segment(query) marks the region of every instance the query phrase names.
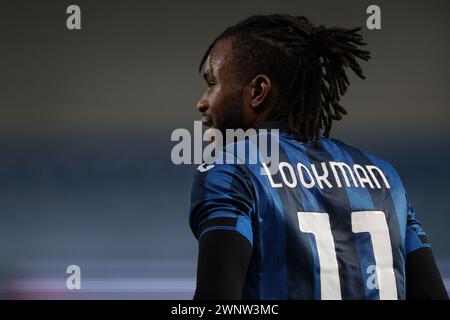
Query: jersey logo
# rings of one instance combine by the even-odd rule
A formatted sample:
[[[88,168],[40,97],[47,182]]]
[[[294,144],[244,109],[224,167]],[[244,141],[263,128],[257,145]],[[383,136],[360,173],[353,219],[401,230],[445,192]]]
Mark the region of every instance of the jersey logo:
[[[199,165],[197,169],[198,170],[201,172],[205,172],[209,170],[215,166],[211,164],[212,165],[206,165],[206,163],[202,163],[204,164]]]

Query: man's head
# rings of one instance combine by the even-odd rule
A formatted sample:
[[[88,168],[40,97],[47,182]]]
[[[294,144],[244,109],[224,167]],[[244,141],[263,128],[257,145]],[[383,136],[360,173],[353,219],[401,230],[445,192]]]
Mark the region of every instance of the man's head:
[[[198,102],[198,110],[204,114],[202,119],[204,124],[221,130],[238,128],[247,129],[267,120],[286,120],[289,124],[290,130],[304,140],[314,138],[318,142],[322,129],[327,137],[333,120],[340,120],[347,111],[337,102],[345,92],[349,83],[344,69],[350,67],[359,77],[363,78],[362,71],[356,59],[369,60],[369,52],[359,49],[358,46],[365,45],[356,29],[315,27],[306,17],[285,15],[257,15],[242,21],[226,30],[214,40],[205,53],[200,64],[200,70],[209,86]]]
[[[237,60],[238,56],[234,44],[237,40],[231,37],[218,40],[215,44],[204,61],[203,76],[207,85],[207,89],[199,101],[197,106],[199,111],[203,113],[202,121],[206,126],[213,127],[220,130],[241,128],[246,129],[254,126],[255,122],[261,120],[264,116],[264,111],[270,110],[274,100],[269,96],[274,94],[274,89],[269,78],[266,74],[253,75],[252,79],[242,77],[243,72],[241,63]]]

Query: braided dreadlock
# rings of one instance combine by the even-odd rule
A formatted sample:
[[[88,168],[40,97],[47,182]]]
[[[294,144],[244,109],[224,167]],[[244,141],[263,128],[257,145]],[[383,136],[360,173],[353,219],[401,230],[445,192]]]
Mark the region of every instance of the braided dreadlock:
[[[299,136],[302,141],[314,140],[316,147],[320,146],[320,135],[329,136],[333,120],[341,120],[343,115],[347,114],[345,108],[339,103],[340,97],[344,95],[349,84],[345,69],[350,67],[358,77],[365,79],[357,58],[367,61],[370,57],[370,53],[357,47],[366,45],[358,32],[361,28],[348,29],[342,28],[327,28],[322,25],[316,28],[306,17],[287,15],[275,14],[271,15],[254,15],[227,29],[213,41],[202,58],[199,68],[200,73],[208,56],[216,43],[220,40],[227,38],[232,38],[233,58],[240,68],[239,78],[245,82],[250,80],[258,74],[264,73],[273,79],[279,89],[280,95],[278,103],[269,115],[268,120],[287,120],[291,131]]]

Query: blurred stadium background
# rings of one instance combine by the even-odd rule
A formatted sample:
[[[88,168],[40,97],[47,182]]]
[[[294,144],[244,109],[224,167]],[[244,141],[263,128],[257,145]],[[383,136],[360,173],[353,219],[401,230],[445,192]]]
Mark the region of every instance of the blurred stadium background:
[[[323,0],[262,2],[258,1],[76,1],[82,11],[82,31],[68,31],[65,26],[67,1],[0,1],[0,298],[63,299],[191,299],[194,290],[197,247],[188,225],[189,189],[195,166],[174,166],[170,160],[170,133],[177,128],[191,128],[198,117],[195,105],[205,85],[196,70],[200,59],[211,40],[228,26],[251,14],[276,12],[306,15],[318,24],[353,27],[365,26],[367,1]],[[350,114],[334,128],[334,136],[372,152],[391,162],[399,171],[418,215],[429,235],[441,271],[450,290],[450,201],[450,158],[449,103],[450,45],[447,33],[450,27],[450,2],[436,1],[377,1],[382,13],[382,30],[372,31],[362,28],[374,59],[363,65],[368,80],[354,80],[344,101]],[[66,267],[72,263],[81,267],[81,291],[66,290]]]

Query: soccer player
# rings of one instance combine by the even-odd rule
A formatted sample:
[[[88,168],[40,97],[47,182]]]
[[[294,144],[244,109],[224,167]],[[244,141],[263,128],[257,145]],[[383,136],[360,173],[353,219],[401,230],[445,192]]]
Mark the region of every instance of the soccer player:
[[[201,165],[197,170],[191,190],[190,226],[199,243],[197,286],[193,299],[449,299],[424,231],[413,210],[398,174],[391,165],[371,154],[329,137],[332,121],[341,119],[347,112],[338,102],[349,84],[345,69],[350,68],[359,78],[364,78],[358,59],[369,60],[369,52],[361,48],[364,44],[358,29],[315,27],[305,16],[277,15],[253,16],[227,29],[212,42],[199,65],[208,87],[197,105],[205,125],[223,132],[227,129],[279,129],[279,155],[278,170],[270,171],[266,163]]]

